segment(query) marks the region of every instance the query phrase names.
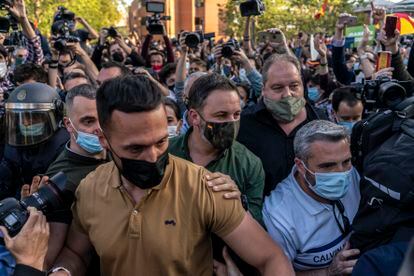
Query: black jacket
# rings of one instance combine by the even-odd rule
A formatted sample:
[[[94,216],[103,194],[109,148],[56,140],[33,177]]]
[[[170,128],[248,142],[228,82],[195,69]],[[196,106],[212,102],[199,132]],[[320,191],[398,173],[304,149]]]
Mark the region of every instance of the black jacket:
[[[45,276],[46,274],[46,273],[36,269],[29,266],[24,265],[20,264],[17,264],[15,268],[15,270],[13,276]]]
[[[334,73],[337,80],[341,83],[345,85],[349,85],[350,83],[355,81],[355,73],[352,71],[348,70],[347,66],[346,65],[345,55],[345,51],[344,47],[333,47],[332,52],[332,64]]]
[[[261,159],[265,173],[265,180],[264,195],[269,195],[276,185],[289,175],[294,163],[294,159],[293,140],[297,131],[304,125],[310,121],[317,119],[327,119],[326,115],[322,110],[316,109],[308,104],[306,105],[307,115],[307,119],[297,127],[288,135],[280,128],[277,122],[267,110],[262,100],[254,106],[248,109],[242,114],[239,134],[237,140],[244,145],[257,156]]]
[[[68,133],[65,128],[60,128],[50,139],[43,143],[35,146],[20,148],[6,145],[4,151],[4,155],[0,163],[0,199],[8,197],[12,197],[19,193],[22,185],[31,183],[33,177],[39,174],[44,174],[49,166],[57,157],[64,148],[65,144],[70,138]]]

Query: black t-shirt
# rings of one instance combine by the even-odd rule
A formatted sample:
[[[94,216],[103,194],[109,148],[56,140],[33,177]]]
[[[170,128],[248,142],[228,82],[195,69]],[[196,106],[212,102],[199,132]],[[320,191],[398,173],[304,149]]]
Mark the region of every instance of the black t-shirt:
[[[97,159],[77,154],[68,149],[69,144],[67,144],[65,148],[55,161],[50,165],[46,173],[50,177],[61,171],[66,174],[67,180],[64,196],[67,201],[66,204],[67,208],[61,210],[57,210],[52,213],[47,215],[48,222],[58,222],[68,224],[70,224],[72,219],[72,214],[70,208],[73,201],[75,192],[81,180],[87,176],[91,172],[95,170],[98,166],[107,162],[108,160]]]

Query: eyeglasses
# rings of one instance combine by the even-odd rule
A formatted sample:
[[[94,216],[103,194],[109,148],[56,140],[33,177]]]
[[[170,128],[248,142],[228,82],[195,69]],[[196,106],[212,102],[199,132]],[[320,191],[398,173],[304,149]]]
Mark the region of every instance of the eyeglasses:
[[[345,214],[345,210],[343,205],[341,201],[337,200],[332,202],[333,209],[334,215],[335,220],[337,224],[343,235],[345,235],[345,236],[350,233],[352,229],[351,226],[349,219],[347,218]],[[335,207],[337,208],[342,219],[342,225],[339,221],[335,211]]]

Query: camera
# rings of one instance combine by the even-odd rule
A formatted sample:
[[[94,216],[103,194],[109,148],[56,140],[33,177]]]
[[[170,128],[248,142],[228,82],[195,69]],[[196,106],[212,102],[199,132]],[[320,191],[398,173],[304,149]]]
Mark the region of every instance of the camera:
[[[240,4],[240,11],[242,16],[244,17],[253,16],[257,16],[262,15],[265,10],[265,6],[263,2],[260,0],[249,0]]]
[[[108,36],[114,38],[116,38],[118,35],[118,33],[116,29],[112,26],[110,28],[106,28],[107,32],[108,32]]]
[[[355,89],[356,97],[361,99],[364,103],[365,108],[368,112],[377,110],[378,109],[384,109],[384,108],[393,110],[404,100],[408,97],[412,96],[412,87],[410,81],[398,81],[387,77],[383,77],[375,80],[365,80],[361,83],[353,83],[351,86]]]
[[[58,7],[58,11],[56,14],[54,18],[54,22],[62,20],[65,21],[69,21],[75,23],[75,13],[74,13],[70,11],[66,8],[62,6],[60,6]]]
[[[57,51],[62,51],[66,49],[68,43],[75,43],[81,41],[75,34],[75,14],[63,7],[59,7],[56,16],[55,14],[54,22],[51,29],[52,35],[56,38],[53,46]]]
[[[7,198],[0,201],[0,225],[6,227],[11,237],[14,236],[19,233],[19,232],[26,222],[29,216],[27,209],[29,206],[34,207],[46,214],[50,213],[51,211],[63,209],[64,207],[68,207],[73,198],[69,198],[70,192],[65,189],[67,180],[66,175],[62,172],[60,172],[49,179],[48,184],[42,187],[36,192],[30,196],[25,198],[20,201],[14,198]]]
[[[223,45],[221,53],[224,58],[231,58],[233,55],[235,50],[239,50],[240,48],[240,46],[237,40],[233,39],[231,39]]]
[[[9,6],[10,7],[13,6],[13,1],[11,0],[0,0],[0,9],[3,10],[7,10]]]
[[[164,3],[158,2],[146,2],[146,11],[149,13],[153,13],[153,15],[149,17],[147,17],[146,21],[146,25],[148,32],[152,35],[160,35],[164,34],[164,26],[162,22],[163,21],[169,20],[172,18],[169,16],[161,16],[162,12],[163,14],[165,9]]]
[[[75,43],[80,41],[80,39],[76,36],[75,36],[73,31],[71,27],[67,21],[60,20],[55,22],[52,26],[52,33],[56,38],[54,42],[53,46],[58,52],[63,51],[67,48],[67,44],[70,43]]]
[[[3,44],[5,46],[11,47],[12,46],[14,47],[23,45],[23,36],[21,31],[19,31],[18,24],[18,20],[8,11],[7,15],[5,16],[0,17],[0,33],[9,33],[11,28],[12,30],[8,37],[5,40]],[[4,0],[0,0],[0,10],[9,10],[13,5],[13,1]]]
[[[198,31],[200,32],[195,32],[185,33],[185,44],[190,48],[194,49],[198,47],[198,45],[204,41],[204,36],[202,31]]]

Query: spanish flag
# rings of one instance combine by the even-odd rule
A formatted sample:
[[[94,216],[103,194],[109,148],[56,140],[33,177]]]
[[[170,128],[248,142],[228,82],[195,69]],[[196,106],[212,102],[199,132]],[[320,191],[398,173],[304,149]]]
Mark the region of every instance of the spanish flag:
[[[328,5],[328,0],[324,0],[324,2],[322,6],[321,7],[320,11],[315,14],[314,18],[317,20],[324,16]]]
[[[397,24],[397,28],[399,31],[401,36],[402,35],[414,34],[414,18],[410,17],[408,14],[402,13],[395,13],[393,14],[389,14],[389,16],[394,16],[398,18]]]

